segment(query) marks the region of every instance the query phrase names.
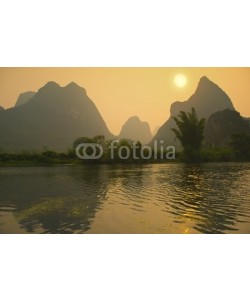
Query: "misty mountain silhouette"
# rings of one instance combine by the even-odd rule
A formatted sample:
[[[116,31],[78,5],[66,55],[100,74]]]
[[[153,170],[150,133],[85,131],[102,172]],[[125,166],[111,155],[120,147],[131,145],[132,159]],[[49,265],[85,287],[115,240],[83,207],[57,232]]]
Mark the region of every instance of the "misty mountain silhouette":
[[[156,135],[150,143],[150,145],[153,145],[154,140],[158,141],[163,140],[166,145],[173,145],[179,147],[180,145],[171,129],[172,128],[176,128],[176,125],[173,119],[174,116],[177,117],[180,111],[190,112],[192,107],[194,107],[199,118],[204,118],[208,119],[210,115],[218,111],[227,109],[234,110],[232,102],[226,93],[217,85],[211,81],[204,75],[200,80],[198,84],[197,88],[194,94],[186,101],[182,102],[178,101],[173,103],[170,110],[170,118],[161,126]]]
[[[250,126],[250,118],[248,118],[244,117],[244,121],[245,119],[249,124]]]
[[[1,105],[0,107],[0,111],[4,111],[5,110]]]
[[[236,134],[250,134],[250,126],[249,122],[242,117],[239,112],[232,110],[226,109],[228,110],[219,111],[211,115],[207,121],[204,132],[205,142],[207,145],[215,147],[224,147],[229,146],[231,135]]]
[[[30,91],[20,94],[15,105],[15,107],[22,105],[28,102],[36,93],[32,91]]]
[[[73,143],[76,138],[80,136],[92,137],[96,135],[103,135],[111,139],[113,136],[108,129],[103,119],[92,100],[87,95],[85,89],[72,82],[64,87],[60,87],[56,82],[48,82],[46,85],[39,89],[37,93],[26,103],[1,112],[0,121],[0,149],[6,151],[37,150],[52,149],[58,151],[66,151]]]
[[[149,125],[147,122],[142,122],[137,116],[133,116],[128,119],[122,127],[121,131],[118,138],[122,138],[129,139],[135,141],[139,141],[143,144],[147,144],[152,138],[152,136]]]
[[[155,136],[160,128],[162,126],[155,126],[154,131],[153,129],[152,135]]]

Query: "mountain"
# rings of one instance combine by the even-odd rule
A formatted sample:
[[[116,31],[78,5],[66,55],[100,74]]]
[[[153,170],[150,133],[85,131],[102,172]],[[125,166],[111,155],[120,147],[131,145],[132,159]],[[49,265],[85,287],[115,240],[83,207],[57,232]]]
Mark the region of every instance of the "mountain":
[[[104,135],[108,138],[112,138],[113,136],[108,129],[103,119],[92,100],[87,95],[85,89],[72,82],[64,87],[60,87],[56,82],[49,82],[39,90],[25,105],[21,105],[4,111],[0,114],[0,148],[5,151],[37,150],[52,149],[58,151],[66,151],[73,143],[75,139],[82,136],[91,137],[98,135]]]
[[[227,109],[234,110],[232,102],[225,92],[217,85],[204,76],[200,80],[198,84],[197,88],[194,94],[186,101],[182,102],[178,101],[173,103],[170,110],[170,117],[162,126],[158,131],[156,135],[151,142],[150,145],[153,146],[154,140],[158,142],[163,141],[165,145],[172,145],[178,148],[180,145],[171,129],[172,128],[176,128],[176,125],[173,119],[174,116],[178,116],[180,111],[190,112],[192,107],[194,107],[199,118],[204,118],[208,119],[210,115],[218,111]]]
[[[153,131],[152,134],[154,137],[156,135],[161,126],[156,126]]]
[[[36,93],[32,91],[30,91],[20,94],[15,105],[15,107],[22,105],[28,102]]]
[[[247,117],[243,118],[250,124],[250,118],[245,118]]]
[[[0,111],[4,111],[5,110],[1,105],[0,107]]]
[[[242,133],[250,135],[250,126],[249,122],[242,117],[239,112],[232,110],[226,109],[228,110],[219,111],[211,115],[207,121],[204,132],[205,144],[215,147],[222,147],[229,146],[230,139],[232,134],[238,134]]]
[[[152,136],[149,125],[147,122],[142,122],[137,116],[133,116],[128,119],[122,127],[121,131],[119,135],[119,138],[123,138],[130,139],[134,141],[139,141],[143,144],[145,144],[149,142],[152,138]]]

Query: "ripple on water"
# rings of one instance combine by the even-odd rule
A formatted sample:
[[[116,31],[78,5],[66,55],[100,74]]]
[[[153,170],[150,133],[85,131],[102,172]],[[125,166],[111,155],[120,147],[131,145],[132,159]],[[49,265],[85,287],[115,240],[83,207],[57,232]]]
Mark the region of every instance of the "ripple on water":
[[[230,163],[226,164],[206,164],[198,166],[179,164],[135,166],[106,166],[76,167],[72,166],[12,168],[0,168],[0,211],[9,213],[14,216],[22,216],[22,228],[27,231],[32,229],[47,232],[114,232],[135,232],[139,233],[150,232],[192,232],[213,233],[236,232],[250,232],[250,163],[237,164]],[[28,221],[24,218],[28,216]]]

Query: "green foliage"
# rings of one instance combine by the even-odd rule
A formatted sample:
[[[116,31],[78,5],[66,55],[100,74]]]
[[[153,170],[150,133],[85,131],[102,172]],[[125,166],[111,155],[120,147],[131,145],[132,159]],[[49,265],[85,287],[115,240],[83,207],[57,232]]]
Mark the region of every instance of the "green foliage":
[[[235,158],[233,150],[229,148],[212,148],[208,149],[202,149],[201,152],[201,158],[202,162],[224,162],[235,161]]]
[[[61,153],[56,152],[51,150],[47,150],[41,153],[35,152],[24,151],[20,153],[0,153],[0,162],[4,164],[4,163],[11,164],[17,164],[18,162],[23,163],[67,163],[75,159],[75,152]]]
[[[153,149],[149,149],[149,146],[143,147],[139,141],[135,142],[135,141],[129,139],[111,140],[107,140],[102,136],[97,136],[93,138],[81,137],[76,139],[73,145],[74,149],[81,143],[97,143],[103,147],[103,155],[98,159],[86,159],[82,160],[82,163],[91,163],[89,164],[104,163],[112,164],[115,163],[138,163],[161,162],[166,162],[166,158],[170,151],[167,150],[160,152],[155,153]],[[86,153],[91,156],[91,150],[88,154],[88,149],[86,149]]]
[[[8,153],[0,152],[0,164],[4,165],[27,164],[52,164],[75,163],[89,163],[93,164],[106,163],[110,164],[117,163],[144,163],[165,162],[167,151],[156,153],[152,152],[152,156],[146,159],[141,157],[142,144],[136,141],[134,148],[134,142],[128,139],[114,140],[105,140],[105,137],[100,135],[92,138],[83,137],[77,138],[72,147],[66,153],[58,152],[51,150],[47,150],[40,153],[36,152],[23,151],[19,153]],[[175,118],[179,130],[175,129],[173,130],[182,143],[184,152],[180,153],[176,152],[176,161],[187,161],[218,162],[241,161],[250,161],[250,136],[243,133],[232,135],[230,145],[230,147],[218,148],[207,148],[201,149],[202,141],[203,137],[204,119],[198,120],[194,110],[188,114],[181,112],[179,119]],[[75,151],[75,147],[83,142],[100,144],[103,148],[103,154],[100,159],[88,160],[79,160],[76,155]],[[144,158],[148,156],[149,151],[146,147],[143,151]]]
[[[188,161],[200,161],[200,153],[202,142],[204,138],[203,134],[205,125],[205,119],[203,118],[199,120],[197,116],[194,108],[192,108],[192,111],[188,113],[181,111],[178,117],[173,117],[178,129],[172,127],[172,131],[175,133],[176,137],[180,142],[183,148],[184,159]]]
[[[231,136],[231,139],[230,144],[235,154],[236,159],[239,160],[250,160],[250,136],[244,133],[240,133],[242,134],[235,134]]]
[[[112,159],[114,163],[115,162],[119,161],[124,163],[125,159],[120,159],[125,157],[127,162],[128,161],[132,159],[132,141],[125,139],[120,139],[122,140],[112,141],[108,141],[104,150],[104,155],[105,159],[109,160]],[[111,144],[113,144],[114,145],[113,150]]]

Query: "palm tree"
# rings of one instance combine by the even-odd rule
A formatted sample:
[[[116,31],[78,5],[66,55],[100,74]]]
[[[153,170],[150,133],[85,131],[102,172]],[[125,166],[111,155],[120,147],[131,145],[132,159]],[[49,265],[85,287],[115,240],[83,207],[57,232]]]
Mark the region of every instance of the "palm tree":
[[[192,108],[191,112],[187,113],[183,111],[181,111],[178,117],[173,118],[177,125],[178,129],[172,127],[172,131],[175,133],[176,137],[180,142],[183,148],[184,158],[188,161],[200,161],[200,152],[204,136],[203,135],[205,124],[205,119],[203,118],[199,120],[197,116],[194,108]]]

